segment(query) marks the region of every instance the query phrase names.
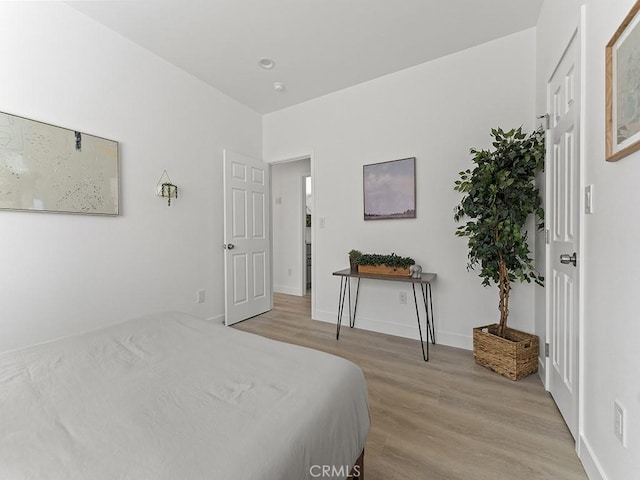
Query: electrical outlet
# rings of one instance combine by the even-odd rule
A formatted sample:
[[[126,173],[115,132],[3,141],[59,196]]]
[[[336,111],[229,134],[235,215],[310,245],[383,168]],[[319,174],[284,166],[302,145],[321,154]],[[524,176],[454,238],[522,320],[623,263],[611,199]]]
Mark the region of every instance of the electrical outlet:
[[[204,303],[205,301],[205,290],[198,290],[197,293],[197,303]]]
[[[624,416],[625,412],[623,407],[618,401],[614,401],[614,433],[615,435],[623,446],[626,446],[625,441],[625,420]]]
[[[288,276],[292,276],[292,269],[289,268],[287,272],[288,272]]]
[[[326,221],[325,217],[320,217],[319,222],[319,227],[321,228],[325,228],[326,226]]]
[[[407,304],[407,293],[406,291],[402,291],[400,292],[399,293],[399,303],[402,304]]]

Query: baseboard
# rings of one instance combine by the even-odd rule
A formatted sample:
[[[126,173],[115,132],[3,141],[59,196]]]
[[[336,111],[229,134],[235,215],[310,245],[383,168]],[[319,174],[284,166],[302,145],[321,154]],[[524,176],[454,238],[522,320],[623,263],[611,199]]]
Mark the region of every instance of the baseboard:
[[[472,335],[464,335],[453,333],[448,332],[436,331],[436,343],[444,345],[459,348],[467,350],[473,350],[473,339]]]
[[[580,434],[578,446],[578,454],[589,480],[608,480],[588,441],[583,435]]]
[[[225,320],[225,316],[224,314],[220,314],[207,318],[206,320],[211,322],[214,323],[220,323],[224,324]]]
[[[273,288],[274,293],[278,293],[296,296],[304,296],[306,293],[299,288],[283,286],[274,285]]]
[[[316,320],[325,322],[330,323],[335,323],[337,318],[337,314],[335,311],[331,313],[323,311],[315,310],[316,311],[312,311],[312,320]]]
[[[407,326],[372,319],[364,317],[358,316],[356,322],[355,328],[373,331],[380,333],[407,338],[419,340],[419,333],[416,325]],[[472,336],[467,336],[446,332],[436,331],[436,340],[437,344],[470,350],[472,349]],[[316,310],[312,317],[315,320],[323,321],[329,323],[335,324],[337,320],[337,313]],[[348,325],[348,316],[344,315],[342,325]],[[427,333],[423,332],[425,340]]]
[[[547,390],[548,392],[548,386],[546,383],[546,363],[543,358],[538,357],[538,373],[537,373],[546,391]]]
[[[415,339],[419,339],[419,335],[416,327],[407,326],[394,324],[366,318],[367,317],[357,316],[356,324],[356,328],[373,331],[380,333],[385,333],[391,335]],[[337,312],[316,311],[316,315],[312,319],[331,323],[335,325],[337,320]],[[342,325],[348,325],[348,315],[346,312],[343,318]]]

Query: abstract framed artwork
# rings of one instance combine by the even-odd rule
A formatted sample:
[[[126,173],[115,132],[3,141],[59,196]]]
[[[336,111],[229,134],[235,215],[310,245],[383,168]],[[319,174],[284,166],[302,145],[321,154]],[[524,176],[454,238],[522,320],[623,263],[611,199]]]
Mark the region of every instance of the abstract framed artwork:
[[[606,74],[605,78],[606,90],[606,161],[616,161],[626,156],[640,148],[640,4],[639,0],[635,4],[609,42],[606,47]]]
[[[363,165],[363,174],[364,214],[364,220],[396,219],[405,218],[416,218],[416,192],[415,157],[373,164]]]
[[[0,112],[0,209],[106,215],[119,215],[119,183],[118,142],[5,113]]]

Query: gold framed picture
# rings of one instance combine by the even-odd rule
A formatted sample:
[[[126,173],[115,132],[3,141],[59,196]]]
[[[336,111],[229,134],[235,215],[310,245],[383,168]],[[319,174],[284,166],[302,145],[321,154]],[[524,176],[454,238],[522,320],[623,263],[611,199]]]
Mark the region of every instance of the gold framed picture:
[[[640,0],[638,0],[606,46],[606,161],[616,161],[626,156],[640,148],[640,12]]]

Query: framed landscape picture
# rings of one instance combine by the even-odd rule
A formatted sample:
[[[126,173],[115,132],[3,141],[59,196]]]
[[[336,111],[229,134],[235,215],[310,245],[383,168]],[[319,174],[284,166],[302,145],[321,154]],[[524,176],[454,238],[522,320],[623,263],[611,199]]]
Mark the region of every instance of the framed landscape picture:
[[[416,192],[415,157],[373,164],[363,165],[363,174],[364,212],[364,220],[398,219],[403,218],[416,218]]]

